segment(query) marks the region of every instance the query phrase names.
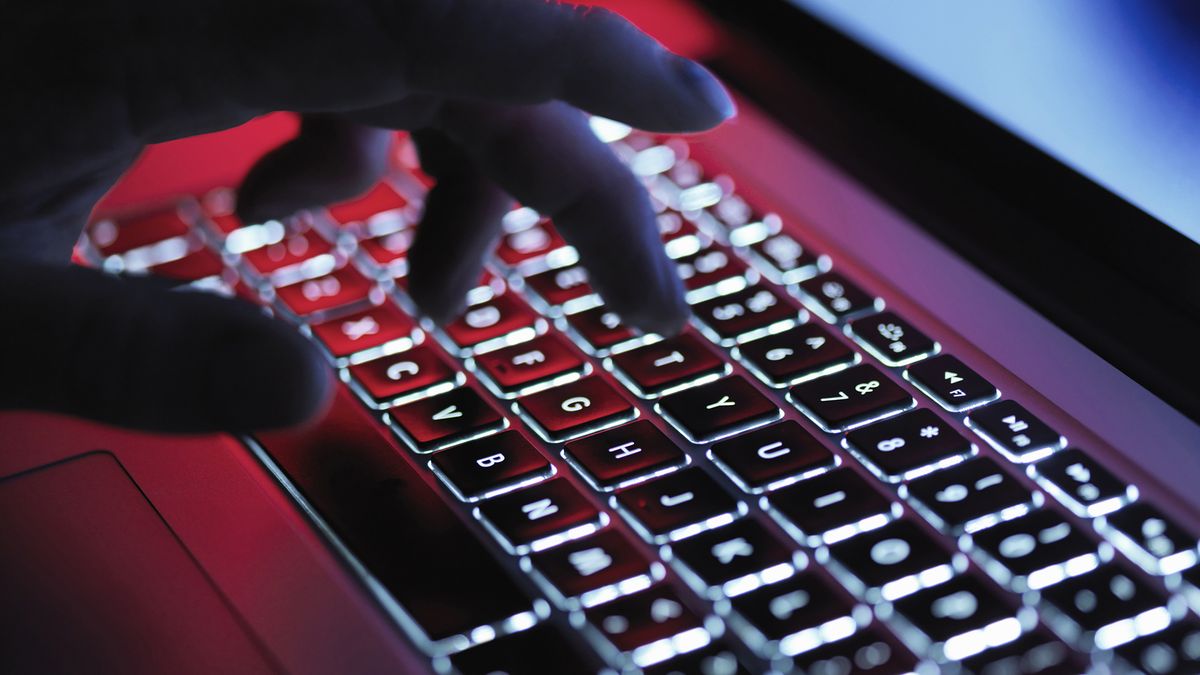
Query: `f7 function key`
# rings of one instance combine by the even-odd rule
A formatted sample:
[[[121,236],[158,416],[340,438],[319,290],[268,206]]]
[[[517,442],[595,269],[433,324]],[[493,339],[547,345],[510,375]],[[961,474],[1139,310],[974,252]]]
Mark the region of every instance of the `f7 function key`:
[[[907,368],[903,376],[947,411],[961,412],[996,400],[1001,395],[997,388],[954,356],[948,354],[944,354],[915,363]]]

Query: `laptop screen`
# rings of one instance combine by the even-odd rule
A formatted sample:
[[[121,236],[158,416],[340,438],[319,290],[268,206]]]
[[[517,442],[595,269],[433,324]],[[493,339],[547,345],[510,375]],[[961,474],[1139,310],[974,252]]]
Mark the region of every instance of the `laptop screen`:
[[[916,0],[900,3],[889,0],[789,0],[960,101],[1193,240],[1200,243],[1200,5],[1181,0],[1130,3],[1119,0],[1011,0],[989,3],[964,3],[953,0]]]

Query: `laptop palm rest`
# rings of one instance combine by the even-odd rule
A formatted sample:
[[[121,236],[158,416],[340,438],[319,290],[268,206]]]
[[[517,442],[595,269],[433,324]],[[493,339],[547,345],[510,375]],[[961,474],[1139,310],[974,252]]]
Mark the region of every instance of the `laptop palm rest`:
[[[277,668],[111,453],[93,452],[0,480],[0,591],[5,617],[0,635],[0,672],[240,673],[273,672]]]

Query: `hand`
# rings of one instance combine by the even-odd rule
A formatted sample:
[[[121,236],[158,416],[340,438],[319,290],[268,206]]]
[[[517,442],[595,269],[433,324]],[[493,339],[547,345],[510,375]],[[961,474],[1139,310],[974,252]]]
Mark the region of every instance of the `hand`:
[[[342,199],[366,189],[384,169],[386,129],[413,129],[426,168],[437,177],[411,253],[411,293],[424,312],[442,322],[457,312],[512,198],[550,216],[577,250],[605,301],[630,323],[651,331],[673,332],[688,316],[679,280],[662,250],[644,190],[588,130],[581,109],[655,131],[694,131],[714,126],[734,112],[729,96],[706,70],[666,51],[614,14],[533,0],[94,0],[88,3],[17,0],[0,4],[0,87],[7,101],[0,111],[0,350],[6,363],[0,381],[0,407],[54,410],[127,426],[169,431],[243,430],[292,425],[316,412],[333,386],[328,367],[294,330],[240,303],[196,293],[170,293],[144,280],[119,279],[66,264],[90,209],[147,144],[227,128],[274,110],[300,111],[304,116],[299,137],[265,156],[244,181],[238,208],[250,222]]]

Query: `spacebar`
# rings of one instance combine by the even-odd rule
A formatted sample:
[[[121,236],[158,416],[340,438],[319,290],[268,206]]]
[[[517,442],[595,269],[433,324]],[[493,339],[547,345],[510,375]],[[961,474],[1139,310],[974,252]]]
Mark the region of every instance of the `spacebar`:
[[[479,626],[495,623],[531,610],[533,603],[434,488],[404,455],[389,433],[342,387],[329,414],[317,425],[300,430],[259,434],[257,440],[358,559],[382,583],[431,642],[451,641]]]

